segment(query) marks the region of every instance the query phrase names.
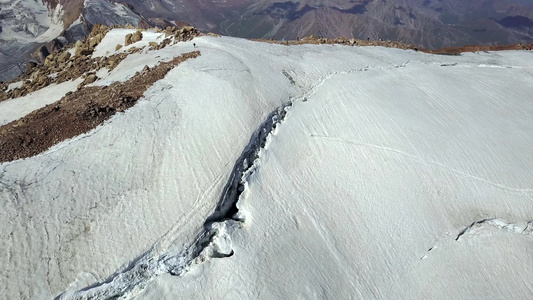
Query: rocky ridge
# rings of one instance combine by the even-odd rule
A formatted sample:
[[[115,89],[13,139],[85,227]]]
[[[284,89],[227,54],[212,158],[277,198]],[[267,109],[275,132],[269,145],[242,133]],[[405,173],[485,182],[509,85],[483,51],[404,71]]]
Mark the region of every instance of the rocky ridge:
[[[376,46],[409,50],[419,51],[432,54],[438,54],[459,55],[465,52],[492,51],[515,50],[533,50],[533,43],[523,43],[508,45],[477,45],[458,47],[449,47],[437,49],[431,49],[419,47],[413,44],[404,43],[390,40],[366,40],[351,38],[347,38],[343,37],[339,38],[319,38],[312,35],[296,40],[287,40],[283,41],[271,39],[251,39],[256,41],[286,45],[319,44],[335,44],[351,46]]]
[[[91,55],[96,47],[110,30],[114,28],[123,28],[122,26],[108,26],[97,24],[87,37],[52,53],[47,56],[42,64],[37,64],[29,61],[25,72],[10,82],[0,84],[0,101],[20,97],[43,88],[51,84],[57,84],[83,76],[84,80],[80,87],[93,82],[97,79],[95,73],[98,69],[107,68],[109,71],[114,69],[128,54],[142,50],[133,46],[127,53],[123,52],[106,57],[93,58]],[[168,27],[164,30],[157,28],[152,28],[152,30],[165,33],[166,38],[160,43],[150,42],[150,50],[156,50],[161,49],[170,44],[189,40],[201,34],[195,27],[187,26],[182,28]],[[135,33],[127,35],[124,43],[125,47],[142,39],[142,33],[140,29],[130,25],[124,27],[131,29],[138,29]],[[22,82],[21,86],[8,90],[9,84],[14,82]],[[123,46],[117,45],[117,50]]]
[[[318,44],[335,44],[351,46],[378,46],[391,48],[406,49],[404,50],[412,49],[410,50],[418,49],[416,45],[393,41],[382,41],[366,40],[351,38],[339,37],[341,38],[320,38],[313,35],[296,40],[288,40],[284,41],[269,39],[252,39],[257,41],[287,45]]]
[[[200,55],[199,50],[178,56],[171,61],[162,63],[152,68],[147,67],[125,82],[115,82],[108,86],[81,86],[77,91],[69,93],[59,101],[37,110],[16,121],[0,126],[0,163],[33,156],[64,140],[71,138],[89,131],[108,119],[116,113],[121,112],[133,106],[142,96],[145,91],[155,82],[161,79],[173,68],[180,63],[188,59],[194,58]]]

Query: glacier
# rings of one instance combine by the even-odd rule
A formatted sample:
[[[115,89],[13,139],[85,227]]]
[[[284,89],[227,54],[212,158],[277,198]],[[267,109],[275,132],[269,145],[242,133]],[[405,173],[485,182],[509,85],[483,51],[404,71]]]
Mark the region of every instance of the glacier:
[[[202,37],[155,51],[146,49],[128,56],[118,67],[93,84],[104,85],[131,77],[136,72],[189,51],[199,50],[202,55],[179,65],[149,89],[138,104],[84,135],[65,141],[32,158],[0,164],[0,215],[5,224],[0,230],[0,294],[2,298],[43,299],[97,299],[117,297],[128,299],[237,298],[241,299],[326,298],[403,299],[503,298],[530,299],[533,284],[527,279],[533,268],[529,253],[532,248],[533,192],[533,97],[531,51],[514,51],[467,53],[460,56],[441,56],[390,48],[331,45],[282,46],[227,37]],[[96,53],[110,54],[123,38],[117,28],[105,37]],[[237,190],[233,211],[220,202],[231,185]]]

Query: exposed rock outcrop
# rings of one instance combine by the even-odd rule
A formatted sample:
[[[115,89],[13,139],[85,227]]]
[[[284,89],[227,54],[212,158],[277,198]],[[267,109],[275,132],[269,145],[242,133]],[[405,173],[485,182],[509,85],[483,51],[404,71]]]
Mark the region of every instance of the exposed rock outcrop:
[[[65,51],[57,56],[57,62],[60,64],[67,62],[70,58],[71,56],[70,52]]]
[[[39,62],[43,62],[46,58],[47,56],[56,51],[58,51],[64,46],[63,42],[58,39],[53,39],[53,40],[47,43],[46,43],[33,52],[31,55],[32,58]]]
[[[114,28],[120,28],[120,26],[113,26],[95,25],[89,35],[85,38],[77,42],[69,48],[65,48],[58,50],[56,46],[51,53],[47,53],[41,64],[32,63],[28,65],[26,72],[11,82],[20,81],[24,83],[18,88],[7,91],[7,87],[9,83],[0,83],[0,101],[7,99],[19,97],[42,88],[52,83],[61,83],[65,81],[78,78],[84,74],[88,74],[102,68],[114,69],[129,53],[134,53],[143,50],[138,47],[132,47],[124,53],[115,54],[108,57],[92,58],[90,56],[98,45],[109,31]],[[160,42],[149,42],[150,49],[155,50],[161,49],[172,43],[189,40],[202,34],[196,28],[187,26],[180,29],[173,27],[167,27],[167,38]],[[138,28],[137,31],[131,34],[126,37],[126,45],[142,40],[142,33]],[[84,86],[98,79],[94,77],[87,77],[80,87]],[[114,50],[120,50],[123,46],[118,44]],[[48,52],[48,47],[43,47],[42,51]],[[128,28],[136,28],[129,24]],[[162,30],[153,29],[157,31],[162,32]]]
[[[96,81],[98,78],[95,74],[94,72],[90,72],[92,73],[88,73],[83,82],[78,85],[78,89],[82,88],[84,86],[92,83]]]
[[[45,45],[43,45],[33,52],[31,56],[32,56],[32,58],[39,62],[43,62],[50,53],[48,49]]]
[[[76,42],[75,47],[75,56],[85,56],[89,55],[93,52],[95,47],[100,43],[107,33],[107,32],[113,28],[100,24],[96,24],[93,28],[91,32],[86,38]]]
[[[129,35],[128,33],[125,37],[125,46],[127,46],[133,43],[132,40],[132,35],[133,35],[131,32]]]
[[[417,47],[415,45],[392,41],[385,41],[363,40],[353,38],[349,39],[344,37],[331,39],[329,38],[318,38],[313,35],[296,40],[288,40],[284,41],[274,40],[257,39],[256,41],[260,41],[264,42],[281,44],[288,45],[313,44],[336,44],[352,46],[378,46],[394,48],[405,49],[414,49]]]
[[[464,52],[491,51],[514,50],[533,50],[533,43],[524,43],[509,45],[503,45],[489,46],[481,45],[457,47],[453,47],[437,49],[430,49],[420,48],[412,44],[407,44],[399,42],[387,40],[368,40],[340,38],[331,39],[325,38],[318,38],[313,35],[296,40],[288,40],[284,41],[276,40],[253,39],[257,41],[287,45],[314,44],[337,44],[353,46],[377,46],[418,51],[435,54],[458,55]]]
[[[131,38],[131,42],[134,43],[140,41],[141,41],[143,36],[141,31],[137,30],[136,32],[132,34]]]
[[[195,28],[191,26],[185,26],[179,29],[175,27],[167,27],[166,31],[165,32],[167,36],[171,35],[174,36],[174,41],[177,42],[186,41],[190,40],[195,37],[201,35],[201,34],[198,29]]]
[[[127,46],[139,41],[141,41],[143,36],[141,31],[139,30],[136,31],[136,32],[128,34],[125,37],[125,46]]]

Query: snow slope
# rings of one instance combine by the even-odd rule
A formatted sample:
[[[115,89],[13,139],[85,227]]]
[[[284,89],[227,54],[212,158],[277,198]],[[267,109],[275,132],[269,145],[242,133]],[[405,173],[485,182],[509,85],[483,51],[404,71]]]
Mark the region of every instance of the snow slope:
[[[78,78],[79,79],[64,82],[60,84],[52,84],[44,88],[29,94],[25,96],[13,99],[10,99],[0,102],[0,125],[3,125],[19,119],[24,116],[33,111],[60,100],[64,95],[70,91],[75,91],[77,87],[84,79]],[[20,87],[21,84],[15,84],[10,85],[10,87]]]
[[[91,132],[58,145],[38,156],[0,165],[0,218],[7,221],[0,231],[0,296],[8,298],[104,298],[116,296],[156,299],[201,298],[363,298],[367,299],[458,298],[529,298],[531,286],[528,276],[533,266],[528,256],[532,243],[528,222],[533,219],[533,165],[532,75],[533,61],[529,52],[476,53],[453,57],[382,48],[321,45],[289,47],[229,38],[200,37],[193,40],[202,56],[179,65],[145,93],[144,100]],[[144,67],[193,50],[192,41],[129,56],[98,85],[128,78]],[[217,220],[209,226],[203,226],[237,176],[243,179],[238,205],[241,222],[233,220]]]
[[[530,299],[533,283],[528,279],[533,267],[529,254],[533,250],[532,219],[532,133],[531,78],[518,69],[501,70],[455,67],[408,66],[404,68],[340,74],[328,79],[304,103],[296,102],[260,158],[258,170],[248,179],[248,190],[240,202],[240,209],[250,216],[245,227],[232,235],[235,253],[232,257],[217,261],[181,278],[162,276],[146,289],[142,299],[202,298],[216,298],[307,299],[341,298],[374,299]],[[477,79],[464,83],[465,79],[473,76]],[[512,86],[504,78],[514,78]]]

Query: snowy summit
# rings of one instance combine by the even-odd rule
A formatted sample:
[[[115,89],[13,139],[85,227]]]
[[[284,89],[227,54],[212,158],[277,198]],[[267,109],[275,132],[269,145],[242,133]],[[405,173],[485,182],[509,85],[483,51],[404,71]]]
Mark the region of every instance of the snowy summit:
[[[65,54],[48,59],[47,74],[39,66],[29,80],[6,85],[3,92],[14,97],[0,102],[0,299],[460,299],[532,299],[533,245],[533,53],[529,51],[475,52],[450,57],[390,48],[335,45],[279,45],[234,38],[116,28],[91,37]]]

